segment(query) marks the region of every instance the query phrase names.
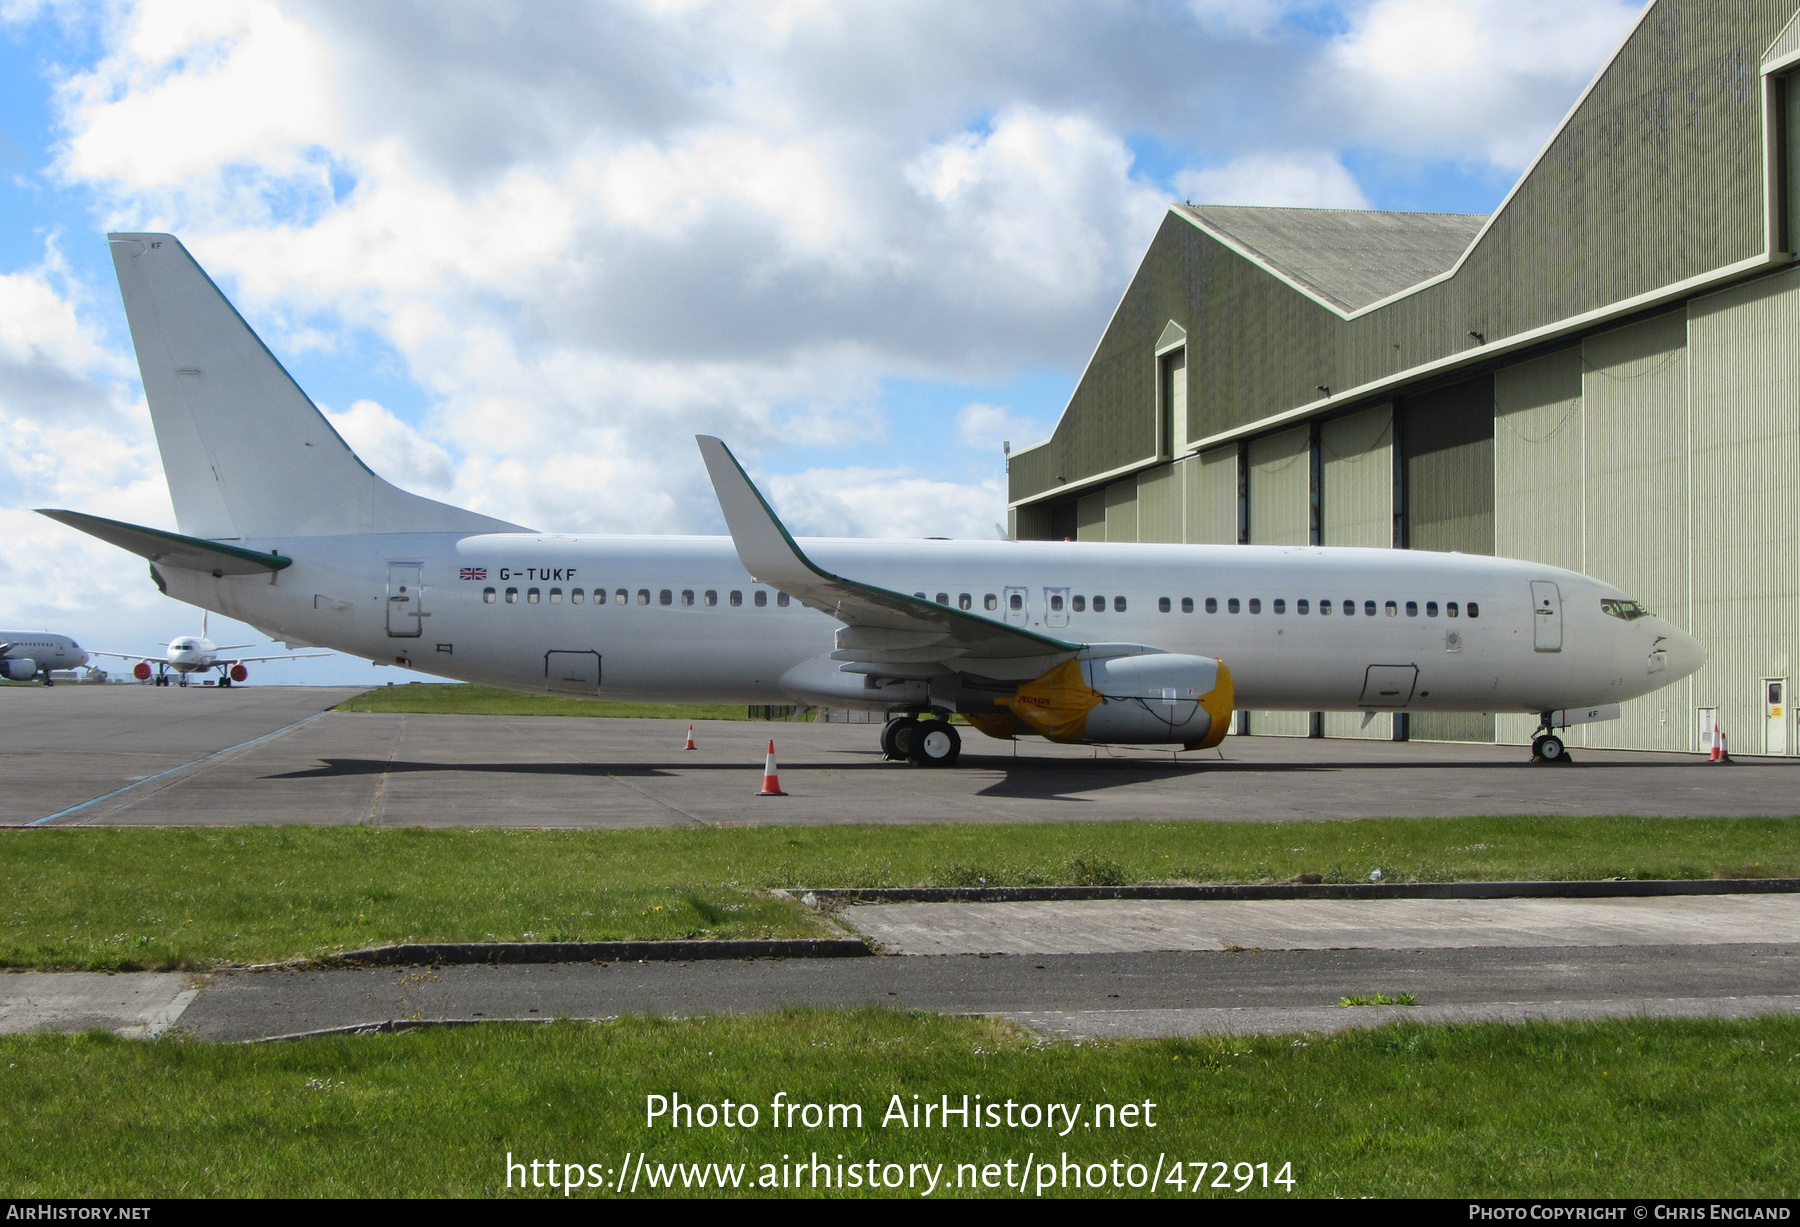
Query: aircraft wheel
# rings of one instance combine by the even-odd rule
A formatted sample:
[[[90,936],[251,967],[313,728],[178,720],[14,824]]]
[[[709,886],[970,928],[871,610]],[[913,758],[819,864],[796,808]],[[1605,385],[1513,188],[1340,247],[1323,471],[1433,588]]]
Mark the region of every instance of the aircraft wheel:
[[[1565,745],[1559,737],[1553,734],[1546,734],[1533,739],[1533,758],[1539,762],[1562,764],[1570,761]]]
[[[955,764],[960,754],[961,744],[960,734],[948,720],[933,720],[928,722],[919,722],[909,740],[908,759],[914,766],[948,767]]]
[[[223,688],[228,688],[232,686],[232,681],[229,675],[222,675],[218,685]]]
[[[881,746],[885,759],[889,761],[907,761],[911,736],[918,727],[919,722],[916,718],[908,716],[886,722],[881,734]]]

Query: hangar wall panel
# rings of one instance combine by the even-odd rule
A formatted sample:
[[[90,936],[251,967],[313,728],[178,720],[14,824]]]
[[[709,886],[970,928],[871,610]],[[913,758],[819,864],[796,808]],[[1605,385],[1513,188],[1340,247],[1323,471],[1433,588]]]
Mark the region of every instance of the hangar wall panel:
[[[1138,508],[1137,541],[1179,543],[1183,538],[1183,520],[1182,475],[1174,465],[1161,465],[1140,474],[1138,478]]]
[[[1331,546],[1356,546],[1391,548],[1393,540],[1392,406],[1382,405],[1321,423],[1321,514],[1324,544]],[[1365,725],[1361,712],[1327,712],[1324,716],[1324,736],[1388,740],[1394,735],[1392,715],[1380,712]]]
[[[1495,377],[1494,467],[1495,471],[1495,553],[1500,556],[1535,561],[1580,572],[1584,570],[1584,469],[1582,439],[1582,350],[1577,344],[1548,355],[1500,370]],[[1496,739],[1502,743],[1528,745],[1537,725],[1538,717],[1504,713],[1496,715]],[[1581,730],[1571,730],[1570,744],[1582,744]]]
[[[1106,491],[1101,489],[1082,495],[1076,503],[1076,538],[1080,541],[1106,541]]]
[[[1615,584],[1679,626],[1688,624],[1689,542],[1689,421],[1686,311],[1682,310],[1589,337],[1583,343],[1583,447],[1585,470],[1586,573]],[[1624,705],[1621,720],[1585,727],[1585,745],[1688,750],[1690,741],[1681,684]]]
[[[1794,677],[1794,646],[1800,633],[1800,579],[1795,575],[1800,553],[1800,384],[1795,377],[1800,345],[1800,272],[1789,272],[1696,301],[1690,308],[1689,353],[1693,432],[1692,632],[1708,647],[1708,664],[1692,678],[1682,733],[1695,735],[1694,707],[1719,706],[1721,728],[1736,753],[1760,753],[1765,749],[1761,679]],[[1791,703],[1783,715],[1789,753],[1797,747]],[[1680,609],[1651,607],[1681,625]]]
[[[1190,543],[1213,544],[1233,544],[1237,543],[1238,460],[1235,446],[1210,450],[1183,460],[1178,464],[1184,476],[1185,520],[1185,540]]]
[[[1107,485],[1105,492],[1105,540],[1112,542],[1134,542],[1138,540],[1138,479],[1134,476]]]
[[[1250,543],[1260,545],[1307,545],[1310,537],[1310,430],[1305,426],[1253,440],[1248,447]],[[1310,713],[1283,711],[1251,711],[1249,715],[1249,731],[1256,736],[1308,736]]]

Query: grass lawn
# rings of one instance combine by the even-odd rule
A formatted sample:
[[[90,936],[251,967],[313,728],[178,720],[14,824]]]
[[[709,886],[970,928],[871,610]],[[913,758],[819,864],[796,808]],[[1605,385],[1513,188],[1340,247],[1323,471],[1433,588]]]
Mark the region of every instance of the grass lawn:
[[[1202,1195],[1245,1195],[1290,1195],[1273,1181],[1286,1171],[1296,1196],[1529,1196],[1792,1197],[1800,1185],[1800,1019],[1391,1028],[1329,1037],[1092,1043],[1042,1042],[998,1021],[863,1010],[597,1024],[503,1025],[250,1046],[130,1042],[99,1035],[0,1038],[0,1187],[11,1197],[508,1195],[506,1159],[575,1164],[607,1181],[628,1156],[639,1196],[686,1192],[679,1164],[741,1171],[739,1196],[780,1175],[784,1156],[864,1171],[917,1182],[890,1195],[923,1197],[928,1171],[883,1165],[939,1164],[937,1196],[1012,1195],[1062,1177],[1062,1155],[1083,1168],[1083,1188],[1046,1187],[1044,1195],[1144,1195],[1146,1190],[1087,1188],[1086,1177],[1147,1183],[1152,1169],[1179,1164],[1183,1184],[1157,1196],[1195,1196],[1193,1164],[1209,1163]],[[904,1106],[966,1095],[991,1103],[1080,1105],[1075,1128],[982,1128],[906,1128],[881,1122],[895,1094]],[[678,1095],[688,1103],[758,1104],[757,1128],[645,1128],[647,1095]],[[773,1128],[770,1105],[778,1092],[802,1103],[861,1105],[863,1126]],[[1093,1105],[1148,1102],[1156,1128],[1092,1128]],[[970,1188],[986,1166],[1011,1162],[1014,1190]],[[563,1196],[559,1188],[518,1189],[527,1176],[514,1170],[512,1195]]]
[[[333,710],[363,712],[524,716],[565,716],[661,718],[675,720],[761,720],[762,715],[751,716],[752,709],[742,704],[670,704],[618,702],[543,694],[534,694],[475,684],[409,683],[375,688],[342,703]]]
[[[597,831],[496,831],[299,827],[0,830],[0,968],[204,968],[223,962],[265,962],[399,941],[801,936],[827,932],[807,908],[760,893],[774,887],[1284,880],[1310,870],[1330,881],[1363,881],[1377,867],[1388,881],[1800,876],[1800,844],[1794,819],[1503,818],[1261,823],[1109,823],[869,826]]]

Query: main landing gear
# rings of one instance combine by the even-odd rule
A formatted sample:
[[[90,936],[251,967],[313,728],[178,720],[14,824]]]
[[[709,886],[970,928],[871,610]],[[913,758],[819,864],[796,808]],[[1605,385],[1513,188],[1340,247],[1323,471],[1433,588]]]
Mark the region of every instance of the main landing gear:
[[[1549,728],[1549,713],[1544,713],[1543,720],[1532,741],[1532,762],[1556,765],[1568,764],[1572,761],[1562,739]]]
[[[910,713],[885,724],[881,736],[881,747],[886,758],[891,761],[906,761],[915,766],[943,767],[954,766],[960,754],[961,739],[958,731],[945,714],[938,713],[935,719],[922,719]]]

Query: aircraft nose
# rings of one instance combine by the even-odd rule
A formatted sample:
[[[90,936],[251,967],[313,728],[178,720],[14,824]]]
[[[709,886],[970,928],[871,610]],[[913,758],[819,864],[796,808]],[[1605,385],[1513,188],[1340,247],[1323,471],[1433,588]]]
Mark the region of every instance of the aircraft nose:
[[[1669,626],[1657,647],[1666,652],[1671,681],[1692,674],[1704,665],[1707,659],[1707,649],[1696,639],[1682,631]]]

